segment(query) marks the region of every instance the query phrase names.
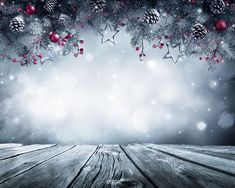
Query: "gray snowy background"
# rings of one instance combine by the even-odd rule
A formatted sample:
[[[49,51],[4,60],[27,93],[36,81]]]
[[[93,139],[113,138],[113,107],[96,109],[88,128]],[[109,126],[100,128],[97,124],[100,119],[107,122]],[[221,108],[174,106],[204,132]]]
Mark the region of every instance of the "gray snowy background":
[[[207,144],[235,144],[233,137],[235,133],[234,123],[235,101],[235,84],[233,78],[235,74],[235,64],[228,62],[216,66],[217,70],[210,72],[206,63],[198,59],[184,58],[175,64],[169,59],[165,60],[161,58],[166,54],[166,48],[161,49],[154,49],[150,46],[145,48],[147,56],[143,62],[139,62],[137,53],[129,44],[129,36],[121,31],[116,37],[116,45],[114,46],[108,42],[100,45],[100,38],[91,33],[83,34],[85,52],[83,56],[76,58],[72,56],[63,57],[52,63],[27,67],[23,67],[10,63],[0,63],[0,142],[43,143],[62,143],[69,144],[73,143],[80,144],[147,142],[166,143]],[[172,55],[178,56],[176,50]]]

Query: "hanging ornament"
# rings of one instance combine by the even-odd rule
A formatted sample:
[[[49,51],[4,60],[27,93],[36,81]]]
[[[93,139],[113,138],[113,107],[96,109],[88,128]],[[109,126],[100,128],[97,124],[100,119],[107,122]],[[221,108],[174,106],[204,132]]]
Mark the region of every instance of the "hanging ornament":
[[[215,27],[217,31],[222,31],[226,30],[228,26],[228,22],[226,20],[222,19],[218,20],[215,22]]]
[[[62,13],[59,17],[59,21],[58,19],[59,24],[67,27],[70,25],[71,18],[67,15],[63,14]]]
[[[90,10],[97,13],[100,12],[101,12],[105,9],[106,5],[106,1],[104,0],[91,0],[90,5]]]
[[[167,51],[167,52],[163,58],[166,59],[171,59],[174,63],[178,63],[182,56],[183,56],[182,45],[183,44],[179,43],[173,45],[169,43],[166,43]]]
[[[191,29],[192,34],[195,40],[196,39],[204,39],[206,35],[208,32],[205,26],[199,23],[198,23],[194,25]]]
[[[50,32],[49,34],[49,38],[51,42],[55,43],[59,42],[60,38],[59,34],[58,34],[55,32]]]
[[[120,31],[120,30],[116,28],[111,28],[113,27],[109,24],[107,25],[100,31],[99,32],[100,36],[101,34],[101,43],[103,44],[108,42],[113,45],[117,44],[116,43],[116,36]]]
[[[210,8],[209,6],[211,12],[214,14],[219,14],[223,13],[226,7],[226,5],[224,1],[225,0],[211,0],[210,4]]]
[[[57,0],[47,0],[45,6],[44,7],[49,13],[53,12],[57,4]]]
[[[12,32],[19,33],[24,31],[25,24],[24,20],[20,17],[17,16],[17,17],[12,18],[10,21],[9,27]]]
[[[35,6],[31,5],[33,4],[28,4],[25,9],[25,11],[28,15],[32,15],[32,14],[36,13],[36,9]]]
[[[144,16],[143,20],[146,24],[150,25],[154,25],[155,24],[160,20],[160,16],[159,12],[155,9],[151,9],[147,10],[144,14]]]

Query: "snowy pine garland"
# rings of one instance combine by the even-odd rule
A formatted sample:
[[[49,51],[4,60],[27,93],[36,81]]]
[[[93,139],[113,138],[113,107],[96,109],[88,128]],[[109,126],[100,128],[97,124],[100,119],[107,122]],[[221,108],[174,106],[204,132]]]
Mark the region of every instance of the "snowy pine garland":
[[[0,59],[15,62],[19,62],[23,65],[27,65],[32,63],[37,64],[38,61],[43,62],[43,54],[52,52],[54,48],[62,55],[72,54],[75,56],[83,54],[82,43],[79,36],[83,31],[80,26],[83,28],[91,28],[98,32],[108,24],[115,30],[126,30],[131,36],[131,44],[135,49],[139,50],[140,57],[145,56],[144,49],[144,41],[148,42],[155,48],[160,48],[167,43],[173,45],[180,44],[185,56],[193,56],[206,61],[211,64],[234,61],[235,59],[235,0],[177,0],[173,1],[157,0],[137,0],[133,1],[127,0],[33,0],[19,0],[14,2],[10,1],[1,1],[0,8],[1,21],[0,28],[0,41],[2,46],[0,48]],[[11,57],[15,52],[19,57]],[[36,31],[42,31],[41,34]]]

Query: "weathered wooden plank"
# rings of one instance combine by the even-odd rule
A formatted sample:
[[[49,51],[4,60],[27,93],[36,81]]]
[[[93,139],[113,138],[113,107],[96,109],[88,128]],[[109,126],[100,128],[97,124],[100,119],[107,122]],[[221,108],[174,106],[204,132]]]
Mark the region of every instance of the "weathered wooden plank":
[[[207,155],[199,153],[192,152],[190,151],[182,150],[167,146],[163,145],[159,145],[149,144],[145,147],[153,148],[161,151],[171,155],[188,161],[193,162],[196,164],[221,172],[232,176],[235,177],[235,161],[217,157]]]
[[[0,161],[0,184],[5,182],[6,181],[35,167],[59,155],[73,148],[75,146],[56,146],[52,147],[46,148],[42,150],[38,150],[28,153],[24,155],[19,155],[19,156]]]
[[[112,187],[118,187],[122,188],[127,187],[144,187],[149,188],[156,187],[148,180],[140,172],[132,163],[126,156],[120,148],[120,147],[116,145],[109,146],[101,146],[94,154],[82,170],[73,181],[69,187],[89,188]]]
[[[22,146],[22,144],[18,144],[10,143],[8,144],[0,144],[0,151],[1,149],[5,149],[12,148]]]
[[[9,159],[7,158],[15,157],[19,155],[23,154],[37,150],[43,149],[48,147],[52,147],[54,145],[29,145],[25,146],[12,148],[1,150],[0,155],[0,160]]]
[[[188,148],[199,148],[203,150],[207,150],[212,151],[226,153],[235,154],[235,146],[221,146],[213,145],[207,146],[209,145],[203,146],[187,145],[174,145],[170,144],[165,146],[178,147],[176,148],[180,147],[179,148],[183,147]]]
[[[9,188],[30,188],[34,187],[51,188],[64,188],[68,186],[70,182],[74,179],[77,174],[84,165],[90,158],[97,146],[77,146],[57,156],[35,167],[30,170],[23,173],[1,184],[0,183],[0,187]]]
[[[235,147],[229,146],[201,146],[183,145],[167,145],[167,146],[179,149],[181,149],[194,152],[199,153],[205,154],[217,157],[226,158],[226,159],[235,160]]]
[[[148,147],[141,145],[130,145],[128,146],[122,146],[122,149],[133,162],[137,166],[142,169],[145,174],[150,177],[159,188],[172,188],[170,187],[179,188],[185,187],[190,188],[206,188],[210,187],[217,188],[235,188],[235,177],[209,169],[190,162],[179,159],[169,155],[163,153],[153,148],[154,145],[148,145]],[[206,154],[204,160],[208,160]],[[161,148],[161,146],[158,147]]]

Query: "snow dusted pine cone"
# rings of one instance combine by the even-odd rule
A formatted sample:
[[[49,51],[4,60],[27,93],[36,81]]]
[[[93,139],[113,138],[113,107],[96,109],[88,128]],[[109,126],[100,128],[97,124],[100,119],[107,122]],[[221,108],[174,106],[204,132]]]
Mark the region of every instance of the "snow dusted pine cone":
[[[47,0],[45,6],[44,7],[49,13],[53,12],[57,4],[57,0]]]
[[[100,12],[101,12],[105,9],[106,5],[106,1],[104,0],[92,0],[90,3],[90,10],[97,13]]]
[[[210,4],[210,8],[209,6],[211,12],[214,14],[219,14],[223,13],[226,7],[226,5],[224,1],[225,0],[211,0]]]
[[[196,24],[191,28],[193,37],[196,39],[204,39],[208,31],[207,30],[205,26],[199,23],[197,24]]]
[[[19,33],[24,31],[25,24],[24,20],[20,17],[15,17],[11,19],[10,22],[9,27],[12,32]]]
[[[60,25],[62,25],[68,27],[71,21],[71,19],[68,15],[62,14],[59,16],[59,20],[58,20]]]
[[[158,11],[155,9],[151,9],[147,10],[144,14],[144,18],[143,19],[145,23],[149,25],[153,25],[157,23],[160,19],[160,15]]]

